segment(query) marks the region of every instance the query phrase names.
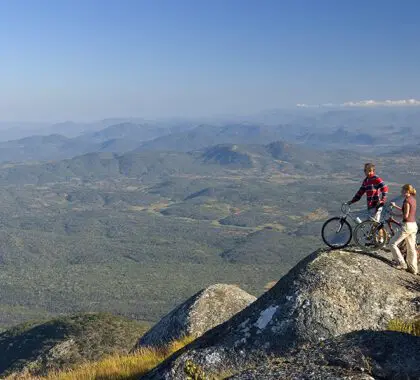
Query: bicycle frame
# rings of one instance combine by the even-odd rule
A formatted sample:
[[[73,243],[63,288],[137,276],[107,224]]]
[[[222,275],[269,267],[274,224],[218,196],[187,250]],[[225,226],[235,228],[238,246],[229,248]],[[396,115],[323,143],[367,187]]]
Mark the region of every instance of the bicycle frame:
[[[341,206],[342,216],[341,214],[341,219],[343,220],[347,220],[348,216],[352,221],[356,225],[360,223],[357,216],[354,216],[354,215],[351,211],[350,205],[346,204],[348,203],[343,203]]]
[[[395,234],[395,233],[394,229],[393,229],[391,224],[395,224],[399,227],[402,227],[402,223],[401,223],[397,221],[391,216],[386,220],[386,224],[387,224],[390,231],[391,231],[393,237]]]
[[[375,218],[371,217],[354,228],[354,239],[357,245],[363,249],[371,250],[374,249],[382,249],[385,245],[390,243],[391,239],[399,235],[399,229],[403,226],[403,222],[394,218],[392,212],[392,205],[385,206],[379,222],[376,221]],[[405,240],[398,244],[401,250],[405,241]],[[417,234],[417,243],[418,244],[420,233]]]
[[[393,206],[389,204],[385,210],[385,212],[389,212],[389,216],[386,218],[380,221],[373,231],[375,234],[382,229],[384,230],[387,236],[388,243],[390,239],[395,236],[396,232],[393,227],[392,225],[395,225],[401,228],[403,223],[397,220],[393,217],[392,212]],[[385,227],[385,225],[390,232],[390,235],[384,227]],[[418,234],[420,233],[419,229]]]

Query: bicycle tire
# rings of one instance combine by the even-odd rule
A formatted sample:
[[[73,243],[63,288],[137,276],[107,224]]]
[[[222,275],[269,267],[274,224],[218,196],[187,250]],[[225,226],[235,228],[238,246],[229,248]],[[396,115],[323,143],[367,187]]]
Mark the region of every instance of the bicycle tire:
[[[344,219],[340,217],[332,217],[325,222],[322,227],[321,234],[323,240],[325,244],[331,248],[336,249],[344,248],[345,247],[349,244],[352,239],[353,233],[352,234],[352,229],[349,223]],[[345,228],[348,232],[349,236],[347,240],[343,243],[339,244],[336,244],[329,239],[330,238],[326,236],[325,230],[326,231],[327,226],[334,222],[338,222],[338,226],[339,225],[341,224],[340,233],[343,228]]]
[[[379,231],[377,228],[379,224],[377,221],[367,220],[359,224],[358,224],[354,230],[354,241],[360,248],[368,250],[375,250],[383,248],[386,244],[387,241],[386,232],[382,227]],[[378,232],[383,229],[385,235],[381,239]],[[372,233],[374,234],[372,237]]]

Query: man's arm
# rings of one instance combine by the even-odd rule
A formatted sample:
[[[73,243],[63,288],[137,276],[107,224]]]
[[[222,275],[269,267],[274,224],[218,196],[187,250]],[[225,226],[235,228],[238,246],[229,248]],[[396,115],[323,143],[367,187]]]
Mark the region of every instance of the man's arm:
[[[375,183],[375,188],[378,189],[381,194],[381,198],[379,202],[382,206],[386,201],[388,193],[388,187],[381,178],[378,177]]]
[[[366,190],[365,186],[365,182],[363,182],[360,188],[349,203],[354,203],[360,200],[363,195],[364,194]]]

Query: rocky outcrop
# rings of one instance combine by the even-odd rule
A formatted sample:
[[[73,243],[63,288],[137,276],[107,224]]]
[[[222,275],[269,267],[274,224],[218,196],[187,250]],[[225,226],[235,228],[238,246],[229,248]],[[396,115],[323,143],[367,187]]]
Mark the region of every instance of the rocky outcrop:
[[[234,285],[220,284],[215,284],[198,292],[164,317],[150,330],[146,334],[141,337],[134,350],[142,346],[164,346],[176,339],[186,336],[192,336],[197,337],[216,326],[226,321],[256,300],[256,298]]]
[[[326,340],[356,331],[365,330],[379,331],[386,330],[389,321],[393,319],[411,319],[419,315],[420,287],[420,277],[394,269],[390,264],[390,257],[387,252],[378,256],[365,254],[356,250],[319,250],[308,256],[297,265],[272,288],[250,306],[225,323],[211,330],[176,354],[147,375],[142,379],[185,379],[185,363],[193,363],[207,373],[237,373],[263,362],[270,356],[286,357],[304,346],[319,344]],[[356,349],[354,356],[358,361],[361,356]]]

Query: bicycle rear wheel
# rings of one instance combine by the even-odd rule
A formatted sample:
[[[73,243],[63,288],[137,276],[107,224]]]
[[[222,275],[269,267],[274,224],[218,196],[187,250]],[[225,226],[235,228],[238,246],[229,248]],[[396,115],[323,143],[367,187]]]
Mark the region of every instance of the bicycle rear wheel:
[[[332,248],[337,249],[346,247],[350,242],[352,238],[352,229],[349,223],[344,219],[340,217],[333,217],[326,221],[322,227],[321,235],[323,240],[325,244]]]
[[[380,228],[379,223],[371,220],[367,220],[357,225],[354,231],[354,239],[356,243],[360,248],[368,250],[375,250],[380,249],[384,247],[387,241],[387,234],[384,228]]]

